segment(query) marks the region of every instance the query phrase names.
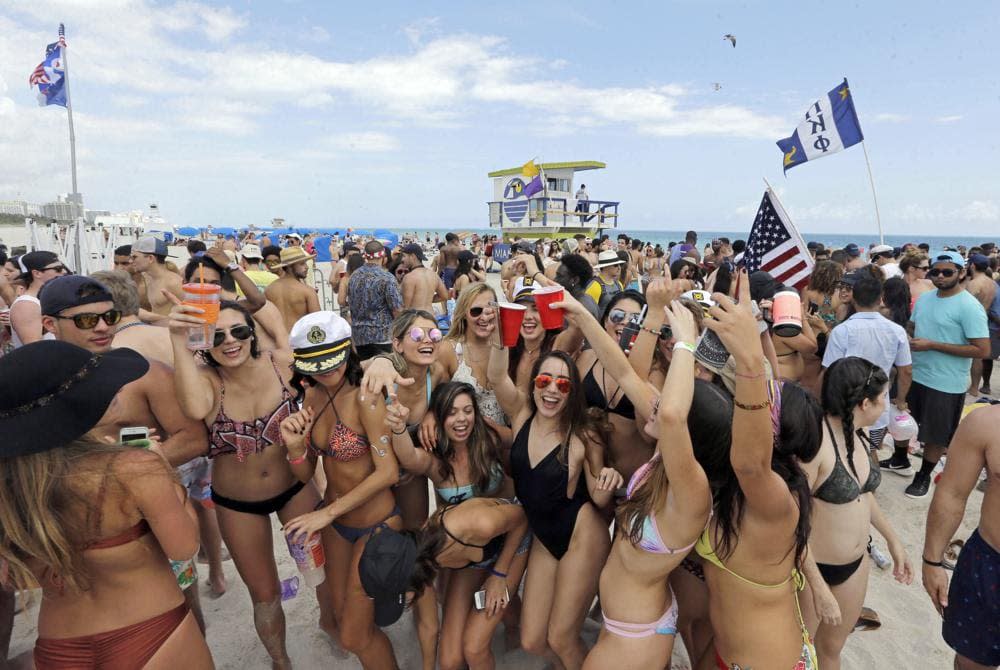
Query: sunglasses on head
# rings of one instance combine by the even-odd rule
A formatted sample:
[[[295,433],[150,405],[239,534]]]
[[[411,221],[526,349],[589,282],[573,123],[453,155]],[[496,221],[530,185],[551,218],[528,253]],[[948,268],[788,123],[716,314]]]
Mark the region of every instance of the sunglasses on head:
[[[219,329],[215,330],[213,340],[213,346],[218,347],[225,341],[227,331],[235,340],[244,341],[248,339],[252,336],[252,329],[246,324],[234,325],[228,329]]]
[[[958,271],[954,269],[942,268],[936,268],[929,270],[928,275],[932,277],[942,276],[946,278],[949,278],[955,275]]]
[[[556,377],[549,374],[544,373],[537,375],[534,379],[534,384],[537,389],[541,390],[547,388],[554,381],[559,392],[564,395],[570,392],[572,385],[571,381],[567,378],[563,377]]]
[[[440,329],[436,328],[428,328],[414,327],[409,330],[409,336],[412,341],[417,343],[422,342],[425,336],[432,342],[435,343],[442,341],[442,333]]]
[[[470,307],[468,312],[471,317],[476,318],[480,317],[486,309],[490,308],[480,306]]]
[[[635,312],[626,312],[623,310],[615,308],[611,310],[608,317],[611,322],[617,325],[623,323],[628,319],[639,314]]]
[[[121,311],[115,309],[111,309],[103,313],[83,313],[71,316],[67,316],[55,315],[56,319],[72,320],[77,328],[84,330],[89,330],[95,328],[99,320],[103,320],[106,325],[113,326],[119,322],[122,315]]]

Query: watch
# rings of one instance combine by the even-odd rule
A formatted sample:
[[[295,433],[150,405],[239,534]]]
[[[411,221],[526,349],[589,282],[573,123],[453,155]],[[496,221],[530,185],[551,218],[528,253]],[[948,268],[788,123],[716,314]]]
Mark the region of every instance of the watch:
[[[227,272],[231,273],[237,270],[241,269],[238,263],[234,262],[230,262],[226,267]]]

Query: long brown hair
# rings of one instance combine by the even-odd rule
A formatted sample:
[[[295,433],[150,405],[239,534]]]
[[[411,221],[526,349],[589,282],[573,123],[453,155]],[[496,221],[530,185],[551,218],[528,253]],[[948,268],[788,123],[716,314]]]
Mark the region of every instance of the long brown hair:
[[[587,406],[580,376],[575,363],[571,357],[563,351],[553,350],[540,356],[533,365],[529,381],[528,396],[527,401],[533,417],[537,410],[534,398],[534,380],[544,362],[552,358],[556,358],[565,364],[571,384],[570,390],[567,396],[565,405],[559,418],[560,433],[564,436],[557,457],[560,463],[566,465],[570,439],[574,434],[582,440],[587,440],[587,430],[591,423],[587,410]]]
[[[434,452],[441,459],[441,470],[445,480],[453,478],[454,472],[452,461],[455,456],[455,448],[449,439],[444,428],[444,423],[457,398],[462,395],[468,396],[472,402],[474,413],[473,424],[466,443],[469,461],[469,468],[475,494],[480,496],[491,494],[490,485],[492,476],[498,469],[502,470],[500,438],[496,431],[484,421],[476,397],[475,390],[470,384],[463,382],[448,382],[435,388],[431,398],[429,410],[435,416],[437,427],[437,440]]]
[[[38,453],[0,459],[0,563],[8,563],[8,575],[0,575],[0,585],[6,589],[29,590],[39,586],[39,582],[27,563],[31,560],[40,562],[48,575],[71,591],[82,592],[91,588],[92,580],[84,560],[81,545],[100,532],[103,496],[96,496],[88,483],[96,477],[111,499],[122,498],[125,489],[112,472],[115,458],[130,448],[101,442],[83,437],[63,447]]]

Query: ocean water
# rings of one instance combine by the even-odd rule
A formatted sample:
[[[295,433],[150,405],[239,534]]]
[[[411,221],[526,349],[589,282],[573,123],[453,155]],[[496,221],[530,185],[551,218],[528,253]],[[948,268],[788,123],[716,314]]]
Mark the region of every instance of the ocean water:
[[[925,242],[930,245],[932,254],[941,251],[947,246],[954,247],[962,245],[968,248],[996,239],[963,236],[893,235],[885,235],[885,244],[897,247],[907,243],[918,243]],[[872,245],[879,244],[879,237],[874,234],[862,234],[811,233],[802,235],[806,241],[816,241],[831,249],[843,248],[852,242],[862,248],[868,248]],[[659,243],[665,248],[671,242],[680,242],[684,240],[685,231],[671,231],[610,229],[604,232],[613,238],[623,233],[632,238],[638,238],[644,242]],[[697,231],[700,248],[709,243],[713,238],[727,237],[731,240],[747,239],[749,231],[736,232],[730,231]],[[444,229],[397,229],[401,232],[416,233],[422,240],[429,231],[432,239],[437,232],[443,241],[445,233],[451,231]],[[499,229],[485,229],[469,228],[462,230],[483,235],[499,234]]]

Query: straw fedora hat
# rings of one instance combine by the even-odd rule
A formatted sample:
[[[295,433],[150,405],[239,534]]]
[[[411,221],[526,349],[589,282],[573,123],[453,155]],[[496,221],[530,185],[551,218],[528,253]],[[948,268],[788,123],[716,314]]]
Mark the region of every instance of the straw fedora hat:
[[[288,247],[281,250],[280,255],[280,260],[279,264],[275,266],[279,268],[288,266],[315,258],[315,255],[308,254],[302,247]]]

